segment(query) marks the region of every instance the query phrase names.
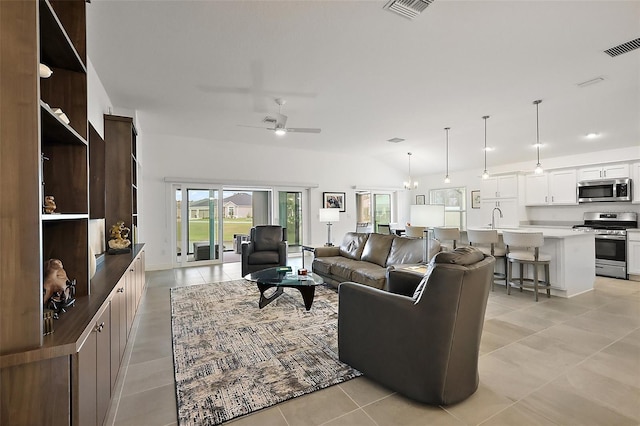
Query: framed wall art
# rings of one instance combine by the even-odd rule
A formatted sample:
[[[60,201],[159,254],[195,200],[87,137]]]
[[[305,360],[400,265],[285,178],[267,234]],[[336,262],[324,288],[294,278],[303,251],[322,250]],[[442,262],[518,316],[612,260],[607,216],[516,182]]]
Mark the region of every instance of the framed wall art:
[[[425,195],[416,195],[416,205],[425,205]]]
[[[341,213],[346,211],[345,194],[344,192],[323,192],[323,208],[339,208]]]
[[[481,198],[480,191],[478,190],[473,190],[475,191],[471,191],[471,207],[474,209],[478,209],[480,208]]]

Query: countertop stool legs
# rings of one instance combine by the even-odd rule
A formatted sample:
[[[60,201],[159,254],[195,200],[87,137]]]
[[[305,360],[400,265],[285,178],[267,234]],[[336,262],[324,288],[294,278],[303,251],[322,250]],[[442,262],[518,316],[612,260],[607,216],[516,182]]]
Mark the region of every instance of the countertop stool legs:
[[[550,255],[539,252],[539,248],[543,245],[543,237],[542,233],[510,232],[505,231],[503,234],[503,240],[507,247],[507,259],[508,263],[506,285],[507,283],[507,294],[510,294],[511,286],[519,286],[521,292],[525,286],[533,288],[536,303],[539,299],[539,289],[545,289],[548,298],[550,298]],[[533,268],[533,278],[525,278],[525,265],[531,265]],[[516,282],[514,282],[513,271],[513,265],[517,263],[519,266],[519,277],[515,278]],[[539,272],[541,266],[543,267],[544,275],[541,280]]]

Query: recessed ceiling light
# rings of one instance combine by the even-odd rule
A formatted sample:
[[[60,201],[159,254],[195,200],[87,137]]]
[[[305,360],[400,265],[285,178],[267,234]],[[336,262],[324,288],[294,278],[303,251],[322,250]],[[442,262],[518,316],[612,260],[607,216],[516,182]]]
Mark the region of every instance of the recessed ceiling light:
[[[589,139],[594,139],[600,136],[600,134],[596,132],[593,132],[586,134],[586,138]]]

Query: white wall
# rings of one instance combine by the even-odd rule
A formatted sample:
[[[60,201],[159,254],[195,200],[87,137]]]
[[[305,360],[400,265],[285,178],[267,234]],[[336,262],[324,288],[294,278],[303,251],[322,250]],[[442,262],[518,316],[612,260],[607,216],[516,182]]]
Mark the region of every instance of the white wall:
[[[558,206],[526,207],[527,218],[528,222],[547,222],[580,223],[583,219],[583,213],[589,211],[638,211],[640,207],[636,204],[624,203],[594,203],[572,206]],[[444,185],[442,174],[417,177],[423,187],[416,193],[428,195],[430,189],[465,186],[467,190],[468,207],[467,212],[467,226],[483,226],[487,224],[482,222],[479,209],[472,209],[470,205],[470,191],[480,189],[482,179],[483,159],[478,155],[478,168],[473,170],[455,171],[450,171],[451,183]],[[631,162],[640,159],[640,145],[622,149],[577,154],[570,156],[540,159],[545,170],[564,168],[579,167],[596,164],[619,162]],[[532,173],[535,166],[535,157],[532,161],[525,163],[514,163],[492,168],[488,165],[490,174],[517,172],[528,174]]]
[[[87,85],[88,95],[88,120],[93,126],[101,137],[104,138],[104,122],[103,115],[109,112],[113,107],[112,103],[104,87],[91,62],[90,58],[87,58]]]
[[[279,189],[297,187],[300,191],[305,182],[310,187],[308,204],[310,213],[309,232],[303,238],[304,244],[321,244],[326,242],[327,225],[318,221],[318,211],[322,202],[322,192],[346,192],[346,212],[340,214],[340,221],[333,225],[332,234],[334,242],[339,242],[344,234],[355,229],[355,189],[374,189],[398,187],[404,178],[402,174],[383,163],[361,158],[354,159],[337,153],[321,153],[314,151],[284,149],[271,145],[263,147],[172,136],[141,133],[138,138],[140,155],[145,159],[142,177],[144,189],[141,200],[144,224],[140,231],[140,241],[146,242],[146,259],[147,269],[171,268],[173,252],[171,245],[171,220],[169,207],[172,200],[165,178],[179,178],[209,182],[236,183],[248,186]]]

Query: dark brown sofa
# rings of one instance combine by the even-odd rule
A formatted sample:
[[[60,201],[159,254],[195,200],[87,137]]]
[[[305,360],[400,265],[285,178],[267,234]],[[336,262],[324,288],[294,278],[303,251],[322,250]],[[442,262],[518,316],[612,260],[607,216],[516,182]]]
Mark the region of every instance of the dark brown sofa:
[[[341,282],[352,281],[380,289],[385,287],[387,269],[401,264],[417,264],[423,261],[424,240],[418,239],[372,233],[364,233],[348,232],[339,246],[329,247],[317,247],[314,252],[315,256],[312,267],[313,272],[323,277],[326,283],[336,288]],[[432,253],[439,251],[439,242],[432,240]]]

